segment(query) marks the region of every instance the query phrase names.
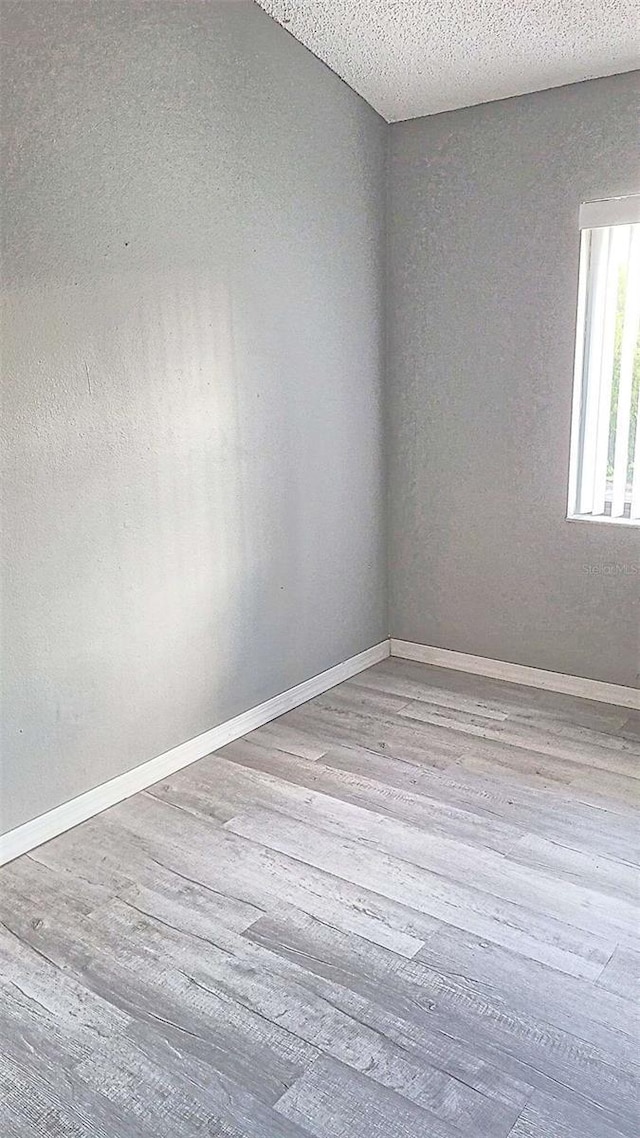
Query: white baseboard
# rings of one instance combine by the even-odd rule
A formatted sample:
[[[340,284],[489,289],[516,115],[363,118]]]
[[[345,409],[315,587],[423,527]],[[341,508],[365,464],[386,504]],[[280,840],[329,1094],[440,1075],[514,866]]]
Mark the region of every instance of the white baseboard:
[[[207,755],[381,661],[392,656],[629,708],[640,710],[640,691],[632,688],[391,638],[384,641],[186,742],[0,836],[0,865],[8,862]]]
[[[545,670],[391,638],[391,656],[511,682],[633,709],[640,709],[640,691],[633,688],[566,674]]]
[[[274,719],[389,656],[389,641],[386,640],[366,650],[249,710],[97,787],[0,836],[0,866],[10,861],[97,814]]]

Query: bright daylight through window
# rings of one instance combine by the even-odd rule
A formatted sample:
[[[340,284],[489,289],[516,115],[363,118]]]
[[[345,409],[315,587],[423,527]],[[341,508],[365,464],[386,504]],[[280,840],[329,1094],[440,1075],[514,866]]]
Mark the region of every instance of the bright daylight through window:
[[[640,431],[638,425],[640,371],[640,195],[583,204],[580,210],[581,239],[568,517],[640,525]]]

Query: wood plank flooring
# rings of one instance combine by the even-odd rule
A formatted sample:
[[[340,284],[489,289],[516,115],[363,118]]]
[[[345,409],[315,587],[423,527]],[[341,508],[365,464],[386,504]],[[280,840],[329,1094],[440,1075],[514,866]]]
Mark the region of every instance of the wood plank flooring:
[[[640,1131],[638,795],[640,791],[640,713],[398,660],[387,660],[0,870],[0,1133],[15,1138],[213,1138],[634,1138]]]

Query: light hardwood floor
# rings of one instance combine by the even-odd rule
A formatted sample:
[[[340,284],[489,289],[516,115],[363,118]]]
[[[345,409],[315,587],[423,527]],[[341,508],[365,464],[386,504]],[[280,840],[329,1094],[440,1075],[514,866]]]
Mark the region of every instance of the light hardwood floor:
[[[638,1134],[638,802],[640,786],[640,714],[622,709],[390,659],[18,860],[1,870],[0,1133],[13,1138],[180,1138],[193,1135],[256,1138],[628,1138]]]

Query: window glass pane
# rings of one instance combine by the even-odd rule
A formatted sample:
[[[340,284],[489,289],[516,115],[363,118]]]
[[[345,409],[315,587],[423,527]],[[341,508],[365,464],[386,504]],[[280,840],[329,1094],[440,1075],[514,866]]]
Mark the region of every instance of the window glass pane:
[[[580,289],[576,352],[569,515],[625,522],[640,522],[640,490],[638,412],[640,381],[640,222],[583,229],[581,245]]]

